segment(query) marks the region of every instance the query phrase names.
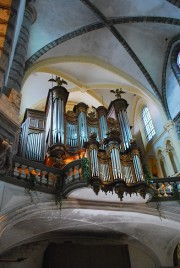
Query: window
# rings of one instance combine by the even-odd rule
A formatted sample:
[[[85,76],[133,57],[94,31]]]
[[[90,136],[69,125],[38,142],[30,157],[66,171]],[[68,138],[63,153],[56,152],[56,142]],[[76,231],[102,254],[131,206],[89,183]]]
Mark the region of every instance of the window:
[[[146,107],[145,106],[142,110],[142,119],[146,135],[147,140],[150,141],[155,134],[155,131],[152,121],[149,111],[150,110]]]
[[[177,64],[180,70],[180,50],[177,57]]]

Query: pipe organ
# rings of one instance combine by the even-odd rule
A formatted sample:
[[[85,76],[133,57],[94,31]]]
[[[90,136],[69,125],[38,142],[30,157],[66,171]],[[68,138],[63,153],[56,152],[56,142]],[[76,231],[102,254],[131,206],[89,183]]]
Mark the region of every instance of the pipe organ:
[[[89,182],[92,186],[96,194],[100,189],[105,192],[114,190],[122,200],[123,195],[122,188],[128,192],[128,187],[132,186],[144,181],[144,177],[142,167],[139,150],[135,142],[132,138],[131,129],[127,115],[127,110],[128,104],[126,100],[121,98],[120,93],[115,100],[111,102],[107,110],[103,105],[97,108],[93,108],[93,112],[89,112],[88,107],[85,103],[79,103],[75,105],[73,110],[65,112],[69,93],[64,86],[58,85],[49,90],[45,111],[39,111],[30,109],[26,109],[25,117],[22,124],[20,141],[19,146],[19,156],[36,161],[42,162],[46,165],[62,169],[67,164],[81,158],[87,157],[90,165],[90,175]]]
[[[45,133],[45,127],[46,117],[44,112],[30,109],[26,109],[26,111],[23,122],[22,122],[20,138],[19,155],[25,158],[33,160],[42,161],[44,160],[45,153],[44,149]]]

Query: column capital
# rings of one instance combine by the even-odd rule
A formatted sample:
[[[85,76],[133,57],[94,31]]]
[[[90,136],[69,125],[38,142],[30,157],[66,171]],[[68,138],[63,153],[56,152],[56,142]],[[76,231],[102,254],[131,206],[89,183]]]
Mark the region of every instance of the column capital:
[[[167,121],[164,125],[164,129],[167,131],[172,130],[170,129],[174,129],[174,122],[171,120]]]
[[[169,154],[170,150],[166,148],[162,153],[163,156],[165,157]]]

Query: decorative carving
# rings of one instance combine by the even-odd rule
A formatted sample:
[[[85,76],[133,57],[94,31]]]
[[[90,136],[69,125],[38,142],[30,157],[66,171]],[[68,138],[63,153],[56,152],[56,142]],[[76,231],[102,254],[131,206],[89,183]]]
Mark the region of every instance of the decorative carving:
[[[11,89],[10,95],[9,96],[9,100],[14,108],[15,108],[15,110],[19,111],[20,109],[21,98],[21,94],[14,89]]]
[[[100,149],[98,152],[98,156],[100,164],[101,163],[108,163],[108,156],[105,150]]]
[[[110,92],[115,94],[116,98],[121,99],[121,94],[125,94],[125,93],[122,89],[121,87],[120,89],[116,89],[114,92],[114,90],[110,90]]]
[[[66,116],[66,120],[70,123],[77,123],[77,118],[78,118],[76,113],[72,111],[67,111],[65,115]]]
[[[57,86],[62,86],[62,84],[66,84],[67,86],[67,82],[59,77],[57,75],[55,79],[53,78],[52,78],[47,81],[52,82],[56,82],[57,84]]]
[[[97,135],[97,133],[93,132],[91,134],[90,132],[89,139],[91,141],[96,141]]]
[[[96,117],[96,108],[93,106],[89,108],[88,111],[88,117],[91,119],[95,119]]]
[[[54,167],[61,169],[67,164],[71,163],[71,162],[76,160],[81,159],[85,156],[85,150],[84,148],[77,150],[79,151],[72,152],[68,151],[66,147],[62,144],[55,144],[48,148],[46,155],[45,162],[45,163],[47,166]]]
[[[122,154],[121,157],[121,161],[124,166],[128,166],[133,164],[132,163],[133,158],[132,154]]]
[[[12,147],[8,140],[3,139],[3,138],[0,134],[0,174],[3,174],[8,173],[11,167],[12,148]]]
[[[84,104],[86,103],[81,102],[79,103],[78,104],[74,106],[73,111],[77,113],[83,112],[86,113],[88,108],[89,108],[88,105]]]
[[[113,127],[115,128],[110,128],[106,133],[108,138],[119,138],[120,134],[120,132],[119,128],[117,128]]]
[[[107,120],[108,127],[118,127],[119,123],[118,125],[118,121],[111,117],[110,116]]]

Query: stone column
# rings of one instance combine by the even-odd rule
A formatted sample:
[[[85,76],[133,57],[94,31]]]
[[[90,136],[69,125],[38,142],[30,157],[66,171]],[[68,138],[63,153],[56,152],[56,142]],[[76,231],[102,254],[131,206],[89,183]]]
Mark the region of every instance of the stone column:
[[[8,88],[13,88],[18,91],[20,92],[21,88],[21,85],[24,74],[25,62],[26,57],[30,31],[31,25],[34,22],[35,18],[35,13],[36,15],[34,8],[31,4],[27,4],[25,9],[23,22],[21,28],[21,29],[16,47],[14,58],[12,64],[9,75],[7,85]]]
[[[171,162],[171,160],[169,156],[169,150],[167,149],[165,149],[162,153],[164,157],[165,163],[166,164],[165,167],[167,175],[168,176],[172,176],[175,172]]]
[[[170,140],[172,145],[174,149],[175,155],[178,157],[176,157],[178,162],[177,165],[178,163],[177,169],[178,167],[178,171],[180,171],[180,161],[179,157],[180,151],[180,143],[177,136],[175,128],[174,123],[173,121],[168,121],[164,126],[165,130],[168,132],[171,139]]]
[[[157,166],[157,171],[158,175],[157,173],[158,177],[159,178],[163,178],[164,176],[164,174],[163,174],[160,162],[160,160],[159,158],[156,162]]]

